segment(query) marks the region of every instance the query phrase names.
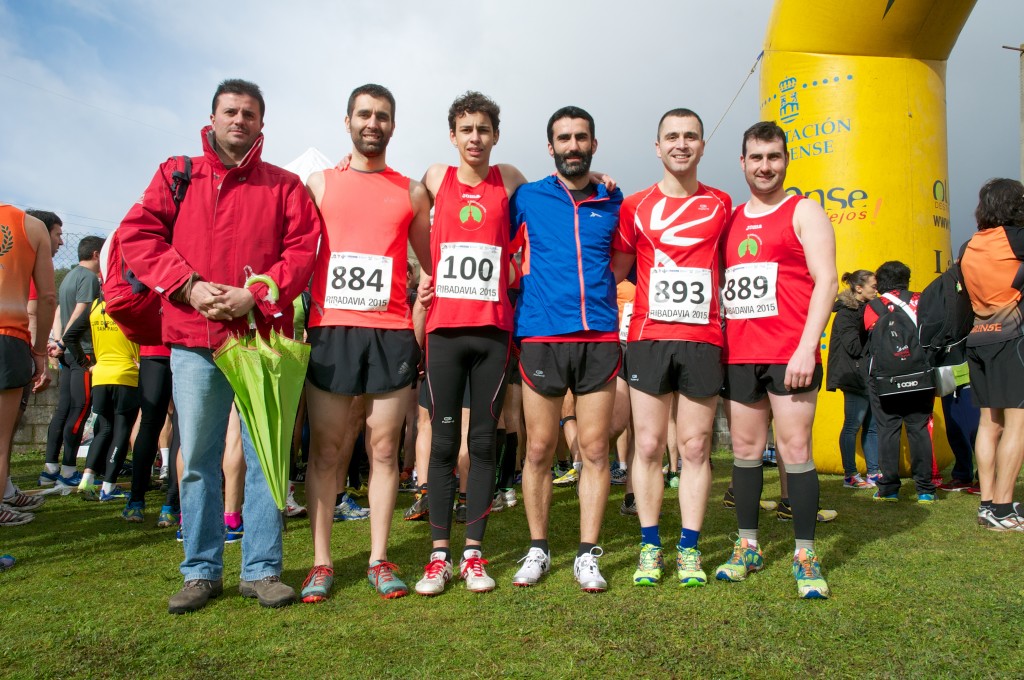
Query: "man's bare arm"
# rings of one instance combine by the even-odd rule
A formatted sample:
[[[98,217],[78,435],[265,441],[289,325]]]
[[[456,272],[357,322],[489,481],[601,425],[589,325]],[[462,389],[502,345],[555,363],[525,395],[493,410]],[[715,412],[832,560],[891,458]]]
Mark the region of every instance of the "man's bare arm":
[[[612,250],[611,268],[615,277],[616,284],[625,279],[632,267],[635,261],[635,254],[616,250]]]
[[[431,201],[429,193],[423,183],[412,181],[410,185],[410,198],[414,214],[409,230],[409,241],[420,264],[422,271],[428,274],[433,274],[430,249],[430,219]]]
[[[25,217],[25,228],[30,241],[36,250],[36,257],[33,269],[32,277],[37,293],[37,299],[34,303],[35,314],[30,316],[30,323],[33,361],[35,365],[34,370],[33,391],[37,392],[46,389],[51,380],[47,367],[47,336],[39,332],[40,328],[51,327],[57,305],[54,273],[49,235],[43,222],[30,216]]]
[[[320,208],[325,188],[325,180],[323,171],[319,171],[313,173],[308,176],[305,187],[308,194],[318,209]]]
[[[807,316],[798,346],[787,367],[785,382],[787,389],[806,387],[811,384],[816,363],[815,358],[821,335],[829,319],[838,288],[838,280],[835,262],[835,235],[831,222],[820,205],[813,201],[803,200],[798,205],[794,214],[794,229],[803,246],[808,270],[814,283]]]

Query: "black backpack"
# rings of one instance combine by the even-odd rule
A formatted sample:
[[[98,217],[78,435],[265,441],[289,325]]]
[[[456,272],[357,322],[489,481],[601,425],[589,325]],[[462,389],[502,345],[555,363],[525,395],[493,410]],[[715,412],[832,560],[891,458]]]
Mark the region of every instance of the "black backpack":
[[[898,296],[887,293],[869,302],[869,306],[879,317],[869,334],[868,347],[870,362],[869,375],[880,396],[909,393],[933,388],[931,363],[928,354],[920,343],[917,318],[909,306],[913,294],[908,291],[901,291]]]
[[[936,367],[962,364],[966,359],[966,340],[973,326],[974,314],[968,293],[964,284],[958,258],[950,267],[927,286],[920,294],[917,310],[920,343],[927,353],[932,366]],[[966,244],[959,250],[962,257]]]

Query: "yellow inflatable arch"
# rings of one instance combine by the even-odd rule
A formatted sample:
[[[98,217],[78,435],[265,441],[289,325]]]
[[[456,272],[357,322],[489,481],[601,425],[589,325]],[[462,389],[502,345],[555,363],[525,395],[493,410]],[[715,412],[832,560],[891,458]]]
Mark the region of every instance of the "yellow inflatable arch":
[[[767,30],[760,86],[760,119],[775,120],[786,130],[791,157],[786,192],[802,194],[820,202],[832,221],[837,238],[837,267],[840,274],[862,268],[874,270],[885,260],[899,259],[911,266],[913,289],[922,290],[950,261],[945,85],[945,63],[976,1],[968,0],[777,0]],[[842,393],[821,391],[819,398],[813,445],[815,463],[822,472],[842,473],[838,436],[843,420]],[[934,442],[940,468],[951,461],[940,407],[936,400]],[[901,459],[902,474],[908,471],[905,439]],[[827,355],[830,326],[822,337],[823,355]],[[858,465],[864,470],[862,453],[858,450]]]

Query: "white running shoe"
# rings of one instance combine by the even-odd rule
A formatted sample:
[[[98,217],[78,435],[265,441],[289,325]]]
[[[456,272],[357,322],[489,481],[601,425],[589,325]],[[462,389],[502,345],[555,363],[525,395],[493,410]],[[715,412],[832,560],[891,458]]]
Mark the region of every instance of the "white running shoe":
[[[548,572],[550,568],[550,553],[546,553],[539,548],[531,547],[526,555],[519,561],[522,565],[513,577],[513,586],[526,587],[536,585],[542,576]]]
[[[460,576],[466,583],[466,588],[471,592],[488,592],[494,589],[496,585],[494,579],[487,575],[484,566],[489,563],[483,558],[480,550],[466,550],[460,564]]]
[[[415,590],[419,595],[430,596],[441,594],[452,577],[453,573],[453,566],[451,562],[446,560],[443,552],[433,552],[430,556],[430,560],[425,568],[424,575],[415,585]]]
[[[574,564],[574,575],[584,592],[603,592],[608,589],[607,583],[600,573],[597,562],[597,558],[603,555],[603,549],[594,546],[589,553],[576,557]]]
[[[505,500],[505,507],[510,508],[515,507],[518,503],[515,489],[514,488],[510,488],[504,492]]]
[[[285,514],[289,517],[300,517],[305,515],[307,511],[305,507],[300,505],[296,500],[294,496],[294,484],[290,484],[286,502]]]

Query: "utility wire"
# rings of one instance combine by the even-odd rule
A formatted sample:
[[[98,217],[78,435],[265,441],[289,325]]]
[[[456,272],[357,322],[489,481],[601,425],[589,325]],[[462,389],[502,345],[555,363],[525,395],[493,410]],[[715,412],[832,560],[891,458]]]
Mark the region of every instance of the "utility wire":
[[[737,91],[736,94],[714,127],[710,135],[708,135],[708,141],[712,138],[730,110],[748,81],[755,71],[758,64],[764,55],[763,49],[756,58],[749,72]]]

